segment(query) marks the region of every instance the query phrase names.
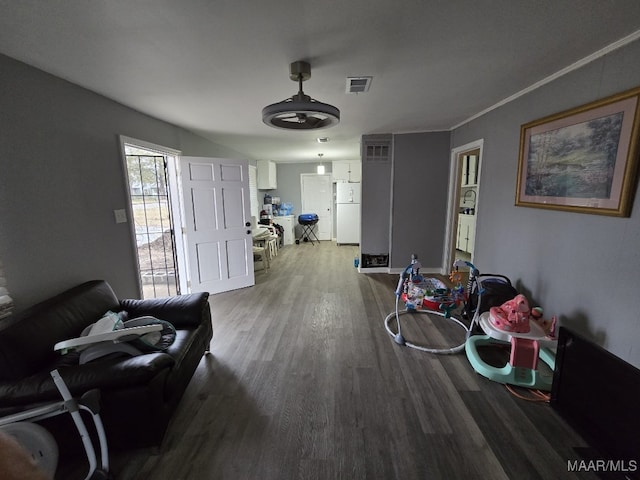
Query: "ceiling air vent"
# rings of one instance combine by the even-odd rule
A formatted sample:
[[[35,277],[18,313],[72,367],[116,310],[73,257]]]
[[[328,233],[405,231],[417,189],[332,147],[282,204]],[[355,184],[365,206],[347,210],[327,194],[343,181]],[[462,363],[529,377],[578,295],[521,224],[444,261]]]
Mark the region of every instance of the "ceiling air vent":
[[[372,77],[368,76],[366,77],[347,77],[346,82],[346,93],[363,93],[368,92],[372,81]]]

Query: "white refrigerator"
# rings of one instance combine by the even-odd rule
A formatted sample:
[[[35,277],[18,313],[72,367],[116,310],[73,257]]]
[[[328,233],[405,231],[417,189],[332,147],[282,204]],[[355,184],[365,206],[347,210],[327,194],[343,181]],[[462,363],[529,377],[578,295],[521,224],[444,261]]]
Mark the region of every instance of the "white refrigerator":
[[[361,223],[360,219],[361,183],[336,183],[336,240],[337,244],[360,244]]]

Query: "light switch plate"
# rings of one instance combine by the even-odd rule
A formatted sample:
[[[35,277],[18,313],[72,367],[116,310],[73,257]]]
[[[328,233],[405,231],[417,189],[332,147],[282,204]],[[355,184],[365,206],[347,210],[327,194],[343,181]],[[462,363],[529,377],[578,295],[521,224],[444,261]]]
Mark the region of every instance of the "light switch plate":
[[[115,211],[114,209],[115,222],[118,223],[125,223],[127,222],[127,218],[126,211],[123,209],[116,209]]]

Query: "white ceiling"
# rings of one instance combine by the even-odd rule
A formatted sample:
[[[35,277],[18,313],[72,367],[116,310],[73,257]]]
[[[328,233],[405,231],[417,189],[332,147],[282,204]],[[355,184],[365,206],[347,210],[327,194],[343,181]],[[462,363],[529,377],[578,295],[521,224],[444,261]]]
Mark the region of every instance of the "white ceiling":
[[[317,161],[319,152],[325,161],[359,158],[359,141],[362,134],[415,132],[447,130],[566,67],[640,30],[640,1],[634,0],[115,0],[0,0],[0,52],[87,88],[150,115],[184,127],[241,153],[247,158],[280,161]],[[261,122],[261,108],[296,94],[298,85],[289,79],[289,64],[298,60],[310,61],[313,75],[303,86],[305,93],[319,101],[339,107],[342,119],[338,126],[314,132],[284,131],[271,128]],[[370,91],[365,94],[345,94],[347,76],[374,76]],[[314,140],[319,136],[327,136],[330,142],[321,145]]]

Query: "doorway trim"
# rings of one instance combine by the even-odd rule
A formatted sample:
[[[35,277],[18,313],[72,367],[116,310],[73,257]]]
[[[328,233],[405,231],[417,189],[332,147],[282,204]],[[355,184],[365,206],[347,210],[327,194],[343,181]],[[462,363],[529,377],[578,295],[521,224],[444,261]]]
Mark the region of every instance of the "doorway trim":
[[[445,245],[443,260],[442,273],[447,274],[451,271],[453,262],[455,255],[455,241],[457,229],[457,222],[459,203],[459,199],[461,191],[462,161],[463,154],[479,149],[479,154],[477,170],[478,179],[476,190],[476,201],[475,208],[476,216],[478,213],[478,205],[481,181],[483,150],[484,139],[479,139],[458,147],[452,148],[451,153],[449,184],[449,194],[447,212],[447,219]],[[477,236],[477,227],[474,232],[474,237]]]

